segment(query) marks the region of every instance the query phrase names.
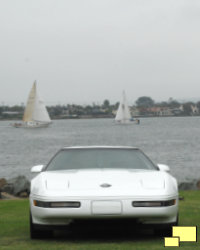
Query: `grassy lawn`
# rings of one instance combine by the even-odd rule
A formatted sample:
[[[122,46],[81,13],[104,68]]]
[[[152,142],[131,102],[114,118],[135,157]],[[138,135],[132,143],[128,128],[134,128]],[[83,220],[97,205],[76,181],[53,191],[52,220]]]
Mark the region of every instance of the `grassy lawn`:
[[[28,249],[59,249],[82,250],[88,249],[95,250],[100,250],[109,249],[111,250],[126,249],[124,250],[133,249],[155,250],[164,248],[164,241],[162,237],[156,237],[150,232],[145,232],[137,234],[132,234],[129,232],[119,232],[116,234],[105,233],[84,235],[80,232],[68,235],[64,232],[56,234],[53,239],[43,240],[30,240],[29,233],[29,207],[28,200],[0,200],[0,249],[21,249],[19,250]],[[184,197],[184,201],[180,201],[180,207],[179,211],[180,221],[179,225],[188,226],[198,226],[197,235],[198,243],[181,243],[181,249],[185,249],[189,250],[194,249],[200,249],[200,191],[184,191],[179,194]],[[169,249],[178,249],[170,247]]]

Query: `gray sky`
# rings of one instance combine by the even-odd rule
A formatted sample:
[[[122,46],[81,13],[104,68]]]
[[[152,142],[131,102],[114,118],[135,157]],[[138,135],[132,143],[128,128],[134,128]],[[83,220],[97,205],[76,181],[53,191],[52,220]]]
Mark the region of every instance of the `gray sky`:
[[[200,0],[194,0],[16,0],[0,0],[0,103],[11,104],[26,102],[34,80],[37,80],[39,92],[47,105],[70,103],[86,104],[97,103],[102,103],[104,99],[108,99],[113,103],[120,100],[122,91],[125,90],[129,103],[133,104],[137,98],[144,95],[151,96],[155,101],[168,100],[170,96],[179,99],[200,98]]]

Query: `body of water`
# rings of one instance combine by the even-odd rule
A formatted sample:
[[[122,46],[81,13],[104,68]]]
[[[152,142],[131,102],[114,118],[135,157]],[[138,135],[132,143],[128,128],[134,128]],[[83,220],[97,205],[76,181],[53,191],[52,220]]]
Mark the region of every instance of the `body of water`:
[[[40,164],[46,164],[55,153],[63,146],[92,145],[123,145],[138,147],[144,151],[155,163],[161,163],[169,165],[172,173],[178,180],[179,182],[188,179],[200,179],[200,117],[169,117],[167,118],[141,118],[140,125],[130,124],[132,125],[115,125],[112,119],[91,119],[69,120],[55,120],[49,128],[40,128],[34,129],[14,128],[9,125],[11,121],[0,121],[0,177],[10,178],[19,175],[24,175],[31,179],[30,170],[32,166]]]

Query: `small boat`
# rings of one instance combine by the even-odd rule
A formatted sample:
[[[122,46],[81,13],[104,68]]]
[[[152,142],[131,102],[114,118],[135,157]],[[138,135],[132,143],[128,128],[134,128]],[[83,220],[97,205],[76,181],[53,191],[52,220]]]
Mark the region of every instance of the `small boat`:
[[[17,128],[37,128],[50,126],[48,125],[52,123],[47,110],[44,103],[41,99],[38,93],[36,86],[36,81],[35,81],[30,92],[25,110],[22,123],[15,123],[11,125]]]
[[[127,101],[125,92],[124,90],[122,94],[122,98],[121,100],[116,114],[115,121],[116,123],[121,124],[129,124],[133,123],[138,124],[141,122],[137,119],[133,119],[131,116]]]

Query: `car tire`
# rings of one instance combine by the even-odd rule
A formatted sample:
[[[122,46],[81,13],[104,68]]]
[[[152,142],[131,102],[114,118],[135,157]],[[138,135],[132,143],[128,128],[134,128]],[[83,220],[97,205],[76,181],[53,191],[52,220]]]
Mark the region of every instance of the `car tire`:
[[[33,223],[32,220],[32,216],[30,212],[30,238],[33,239],[37,239],[48,238],[52,237],[53,233],[53,231],[51,230],[39,230],[35,228]]]
[[[172,227],[170,226],[163,228],[158,228],[154,229],[154,234],[159,237],[167,237],[172,235]]]
[[[176,222],[175,222],[174,226],[178,226],[179,220],[179,214],[177,214]]]
[[[155,228],[154,231],[155,235],[158,236],[163,236],[161,237],[168,236],[172,236],[172,227],[174,226],[178,226],[179,216],[177,213],[176,221],[174,223],[166,225],[164,228]]]

